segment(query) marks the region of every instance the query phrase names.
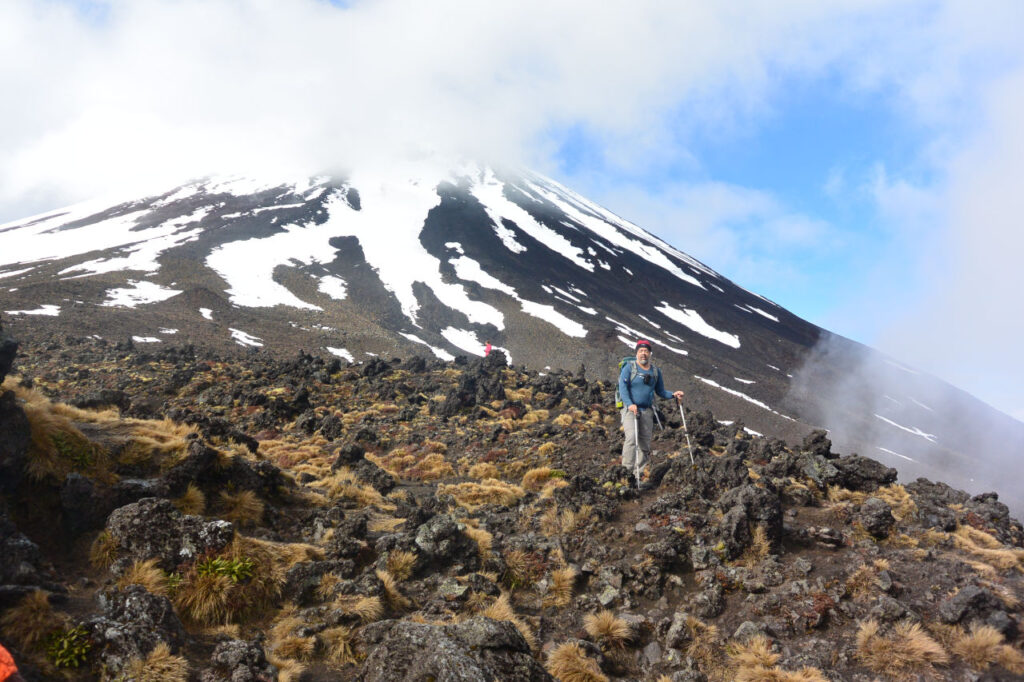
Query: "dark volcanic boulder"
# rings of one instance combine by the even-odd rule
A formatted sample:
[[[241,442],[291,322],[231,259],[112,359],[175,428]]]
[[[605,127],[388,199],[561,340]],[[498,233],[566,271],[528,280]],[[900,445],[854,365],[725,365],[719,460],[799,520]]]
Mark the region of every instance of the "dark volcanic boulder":
[[[76,473],[71,473],[66,478],[60,490],[60,496],[64,527],[73,535],[103,527],[109,514],[115,509],[147,497],[163,496],[166,492],[160,481],[144,479],[123,479],[111,486],[106,486]]]
[[[455,564],[460,564],[469,571],[479,567],[479,558],[477,544],[462,531],[464,527],[455,521],[450,515],[440,514],[432,518],[417,529],[415,536],[415,544],[422,552],[426,560],[445,567]]]
[[[227,680],[231,682],[271,682],[278,679],[278,670],[267,661],[264,650],[258,641],[246,641],[233,639],[218,643],[211,657],[212,668],[205,670],[200,677],[201,682],[219,682]]]
[[[805,437],[802,444],[802,451],[807,452],[815,456],[821,456],[827,458],[834,458],[838,456],[831,452],[831,441],[827,436],[827,431],[823,430],[814,430]]]
[[[874,497],[867,498],[854,516],[854,521],[860,523],[863,528],[875,538],[882,539],[888,536],[896,522],[892,514],[890,505],[881,499]]]
[[[839,470],[841,477],[840,483],[843,487],[856,491],[872,492],[881,486],[891,484],[897,480],[897,470],[886,466],[874,460],[854,454],[849,456],[831,460],[832,464]]]
[[[110,569],[117,575],[134,562],[158,557],[161,568],[171,572],[182,562],[192,561],[203,554],[221,550],[233,539],[234,529],[231,523],[221,520],[207,521],[200,517],[181,514],[167,499],[146,498],[120,508],[109,515],[106,528],[119,549],[119,558]]]
[[[781,503],[777,494],[750,484],[731,489],[718,500],[718,506],[726,511],[721,524],[724,531],[723,538],[731,556],[735,556],[744,548],[749,545],[753,528],[760,526],[764,528],[769,541],[774,547],[781,540],[783,527]]]
[[[11,339],[7,333],[3,331],[2,324],[0,324],[0,383],[2,383],[11,369],[18,349],[18,343]]]
[[[123,411],[127,410],[131,405],[129,397],[124,391],[111,389],[99,389],[71,399],[70,404],[81,409],[89,409],[104,408],[112,406],[116,407]]]
[[[8,517],[0,506],[0,611],[14,604],[38,586],[48,590],[63,590],[52,585],[44,575],[42,554],[38,546],[18,530],[14,523]]]
[[[511,623],[476,617],[457,625],[439,626],[391,620],[374,623],[362,629],[358,637],[357,646],[368,654],[356,679],[362,682],[396,682],[408,680],[444,680],[448,682],[480,682],[486,680],[501,680],[505,682],[537,682],[554,680],[531,655],[529,646]]]
[[[151,594],[139,585],[131,585],[122,590],[115,590],[101,594],[99,600],[104,613],[102,617],[92,619],[85,624],[95,649],[107,671],[116,673],[134,658],[144,658],[161,642],[168,644],[172,653],[176,653],[186,638],[186,633],[169,600],[165,597]]]
[[[0,392],[0,494],[11,494],[17,489],[22,479],[30,440],[30,427],[28,419],[21,407],[17,403],[15,395],[12,391]]]

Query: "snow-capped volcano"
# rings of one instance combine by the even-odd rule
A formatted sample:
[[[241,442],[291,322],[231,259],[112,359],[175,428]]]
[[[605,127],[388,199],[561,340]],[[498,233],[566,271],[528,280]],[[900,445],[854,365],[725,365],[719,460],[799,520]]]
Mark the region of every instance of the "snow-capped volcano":
[[[358,362],[373,356],[430,355],[449,360],[460,354],[481,355],[488,340],[517,363],[537,368],[587,368],[588,376],[612,379],[618,358],[631,353],[637,337],[652,339],[669,388],[686,390],[690,407],[710,406],[755,431],[797,442],[812,428],[829,427],[838,446],[858,450],[907,472],[954,477],[998,480],[976,464],[972,443],[954,417],[966,405],[998,421],[1011,450],[1024,441],[1024,427],[937,380],[916,375],[870,351],[804,321],[774,303],[740,287],[688,255],[551,180],[530,172],[510,173],[472,165],[443,173],[422,165],[389,172],[271,181],[224,177],[197,181],[156,196],[110,205],[84,204],[0,226],[0,305],[15,335],[69,334],[145,344],[189,342],[208,347],[244,346],[270,352],[320,351]],[[863,367],[865,357],[880,371],[864,396],[846,380]],[[829,353],[811,352],[827,340]]]

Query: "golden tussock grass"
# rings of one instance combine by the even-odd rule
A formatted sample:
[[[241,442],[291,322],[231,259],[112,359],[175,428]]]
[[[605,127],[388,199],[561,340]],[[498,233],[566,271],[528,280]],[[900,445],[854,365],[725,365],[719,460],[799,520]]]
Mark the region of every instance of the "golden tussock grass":
[[[260,453],[266,458],[281,468],[294,469],[305,462],[315,462],[324,457],[329,442],[318,434],[298,442],[281,439],[260,442]]]
[[[1007,547],[990,534],[972,527],[964,525],[959,527],[952,535],[952,540],[957,547],[970,553],[982,561],[1002,571],[1014,570],[1024,571],[1024,549]]]
[[[873,620],[867,620],[861,624],[856,636],[856,650],[855,655],[867,668],[876,673],[883,673],[897,679],[911,679],[920,674],[929,674],[933,672],[933,666],[947,664],[950,658],[943,648],[917,624],[905,622],[894,625],[887,634],[882,634],[878,623]]]
[[[552,475],[553,470],[550,467],[544,466],[531,469],[524,474],[521,483],[521,487],[526,490],[533,492],[539,491],[543,485]]]
[[[149,559],[141,562],[135,561],[129,569],[120,576],[116,583],[118,589],[123,589],[130,585],[139,585],[143,587],[149,592],[156,595],[167,596],[169,591],[167,574],[157,566],[158,559]]]
[[[187,682],[189,678],[189,667],[187,661],[182,657],[173,655],[167,643],[161,641],[144,659],[140,658],[133,659],[126,667],[126,679],[136,682]]]
[[[367,524],[367,528],[370,532],[379,533],[379,532],[392,533],[405,523],[405,519],[385,516],[381,517],[374,517],[368,520]]]
[[[371,486],[360,482],[353,472],[346,467],[342,467],[330,475],[317,482],[326,489],[329,497],[333,500],[348,500],[354,503],[359,507],[376,506],[381,507],[385,504],[383,496]]]
[[[184,620],[200,625],[211,625],[227,623],[232,613],[230,605],[233,582],[227,575],[193,573],[188,575],[182,585],[175,592],[173,602]]]
[[[603,610],[595,614],[587,614],[584,618],[583,625],[589,636],[605,650],[623,649],[633,638],[632,629],[626,621],[617,617],[611,610]]]
[[[765,527],[759,524],[753,528],[751,545],[746,548],[741,556],[736,563],[749,568],[753,568],[771,554],[771,545]]]
[[[529,425],[541,423],[547,421],[549,418],[549,411],[545,409],[537,409],[535,410],[530,410],[522,417],[521,422],[524,425]]]
[[[364,624],[379,620],[384,614],[384,604],[380,597],[374,596],[352,595],[340,597],[333,602],[333,606],[345,613],[356,617]]]
[[[958,628],[952,628],[955,632],[951,646],[951,652],[959,657],[973,669],[982,672],[997,664],[1016,674],[1024,673],[1024,656],[1016,649],[1005,644],[1003,635],[993,627],[986,625],[973,625],[968,632]]]
[[[890,506],[893,517],[899,522],[915,513],[917,509],[910,494],[903,485],[897,484],[883,486],[872,492],[853,491],[837,486],[828,486],[826,498],[829,502],[836,503],[850,502],[854,504],[862,504],[868,497],[876,497],[883,500]]]
[[[483,560],[488,559],[491,555],[493,540],[493,535],[485,529],[469,526],[468,525],[464,532],[471,539],[476,543],[479,557]]]
[[[721,652],[719,630],[716,625],[704,623],[695,617],[688,616],[686,620],[686,627],[691,637],[691,641],[687,648],[686,654],[697,662],[704,673],[710,678],[717,676],[726,669],[723,663],[724,657]]]
[[[556,490],[567,486],[570,484],[562,478],[550,478],[541,489],[538,496],[542,499],[547,499],[551,498]]]
[[[740,668],[732,678],[733,682],[830,682],[828,678],[819,670],[815,668],[805,667],[797,671],[787,671],[777,668],[769,668],[758,667],[754,668]]]
[[[471,511],[485,504],[494,504],[510,506],[519,501],[526,493],[524,488],[495,479],[485,479],[479,483],[469,482],[454,484],[438,484],[436,493],[438,496],[451,495],[459,505]]]
[[[66,623],[66,617],[54,611],[51,606],[46,592],[37,590],[26,595],[13,607],[9,609],[0,616],[0,631],[8,641],[14,643],[22,650],[34,650],[43,645],[49,634],[64,627]]]
[[[538,449],[538,454],[542,457],[549,457],[555,454],[559,450],[558,446],[553,442],[549,441],[541,445]]]
[[[567,413],[564,413],[552,420],[552,423],[560,427],[564,428],[569,426],[574,422],[573,416]]]
[[[223,510],[221,515],[224,519],[241,526],[257,524],[263,519],[265,504],[253,490],[242,490],[234,493],[221,491],[219,495]]]
[[[305,674],[307,668],[304,664],[296,660],[283,657],[277,655],[272,651],[267,654],[267,661],[277,669],[277,675],[274,682],[300,682]]]
[[[513,549],[506,552],[504,556],[505,568],[502,580],[510,589],[514,590],[519,588],[532,586],[538,577],[536,573],[536,562],[530,553],[520,549]]]
[[[204,513],[206,508],[206,495],[193,483],[189,483],[185,492],[173,502],[175,506],[182,514],[191,515],[200,515]]]
[[[376,575],[383,585],[385,593],[385,598],[389,607],[395,611],[403,611],[411,607],[412,603],[410,599],[401,593],[398,587],[398,582],[394,576],[387,570],[377,569]]]
[[[313,657],[316,649],[317,639],[313,636],[301,636],[297,631],[305,626],[305,621],[295,615],[295,607],[284,607],[281,614],[271,627],[269,631],[269,648],[276,655],[283,658],[302,661],[310,661]]]
[[[609,678],[603,674],[597,662],[587,656],[579,645],[574,643],[564,643],[553,649],[548,653],[545,667],[548,672],[560,682],[608,682]]]
[[[469,477],[477,479],[486,479],[490,478],[495,479],[499,478],[500,472],[495,464],[487,462],[480,462],[470,467],[468,473]]]
[[[479,613],[480,615],[499,621],[508,621],[518,630],[531,650],[535,649],[537,645],[536,637],[530,627],[515,612],[511,604],[509,593],[502,593],[492,604]]]
[[[855,600],[861,600],[869,596],[874,592],[878,573],[889,568],[889,563],[883,559],[879,559],[870,564],[863,564],[851,573],[845,582],[846,595]]]
[[[342,580],[340,576],[333,572],[329,572],[322,575],[316,591],[317,597],[322,600],[330,599],[334,596],[336,591]]]
[[[95,568],[105,569],[110,567],[117,558],[118,547],[118,543],[108,531],[104,530],[99,533],[90,546],[89,555],[90,564]]]
[[[552,572],[551,579],[548,589],[543,601],[544,606],[562,607],[566,606],[570,603],[576,578],[578,574],[577,570],[571,567],[566,567]]]
[[[781,655],[772,651],[771,642],[764,635],[755,635],[745,642],[734,642],[727,647],[727,653],[732,664],[740,668],[769,668],[774,667]]]
[[[326,659],[333,664],[341,666],[358,663],[358,659],[353,646],[354,630],[343,625],[326,629],[319,634],[326,654]]]
[[[388,571],[394,578],[400,582],[407,580],[413,574],[417,560],[417,555],[413,552],[402,550],[394,550],[388,553],[386,561],[386,566]]]

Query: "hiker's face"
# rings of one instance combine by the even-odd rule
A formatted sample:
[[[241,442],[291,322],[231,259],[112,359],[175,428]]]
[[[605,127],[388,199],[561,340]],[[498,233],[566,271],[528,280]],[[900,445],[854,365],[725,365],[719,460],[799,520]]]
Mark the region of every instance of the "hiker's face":
[[[651,356],[651,350],[645,346],[642,346],[637,349],[636,354],[637,359],[640,364],[645,365],[647,364]]]

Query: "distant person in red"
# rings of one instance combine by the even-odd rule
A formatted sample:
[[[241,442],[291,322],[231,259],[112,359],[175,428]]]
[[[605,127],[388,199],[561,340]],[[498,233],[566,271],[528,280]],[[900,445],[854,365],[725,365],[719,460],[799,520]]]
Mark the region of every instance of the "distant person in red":
[[[19,674],[13,658],[7,650],[0,643],[0,682],[23,682],[23,678]]]
[[[489,355],[492,349],[492,345],[490,341],[487,341],[485,347],[484,351],[484,355],[485,357]]]

